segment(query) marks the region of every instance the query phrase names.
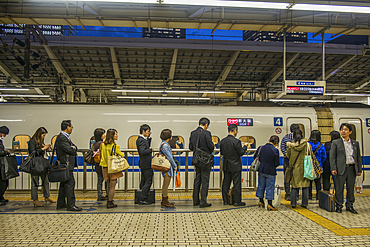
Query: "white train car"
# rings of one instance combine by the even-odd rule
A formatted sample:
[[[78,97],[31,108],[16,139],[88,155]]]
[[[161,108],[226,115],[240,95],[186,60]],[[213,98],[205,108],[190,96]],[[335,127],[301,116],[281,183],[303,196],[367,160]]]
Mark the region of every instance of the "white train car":
[[[23,135],[32,136],[36,129],[41,126],[45,127],[49,133],[46,137],[46,143],[50,143],[51,138],[59,133],[61,121],[67,119],[71,119],[74,126],[71,138],[79,149],[88,149],[95,128],[100,127],[105,129],[114,128],[118,131],[119,137],[117,142],[122,149],[136,148],[133,145],[135,138],[139,133],[140,124],[148,123],[152,129],[152,147],[158,150],[160,142],[159,136],[162,129],[169,128],[178,139],[178,147],[187,149],[189,145],[189,133],[197,127],[200,117],[208,117],[211,122],[209,129],[212,133],[215,144],[226,136],[228,122],[240,121],[238,138],[255,144],[251,147],[255,148],[266,143],[271,135],[278,135],[280,139],[289,132],[289,128],[292,123],[299,123],[307,139],[312,129],[325,130],[325,125],[334,123],[334,129],[338,131],[340,123],[348,122],[355,127],[356,138],[360,143],[365,170],[369,170],[369,150],[365,148],[370,144],[369,132],[370,122],[366,120],[370,115],[370,108],[336,108],[324,109],[328,114],[323,114],[311,107],[275,107],[219,106],[197,106],[175,105],[168,106],[156,105],[84,105],[30,104],[2,104],[0,108],[0,125],[7,125],[10,129],[10,135],[4,139],[5,148],[26,148],[26,142],[19,138]],[[125,185],[122,178],[118,183],[118,189],[137,189],[139,185],[140,174],[138,165],[138,157],[131,152],[128,159],[132,166],[127,173],[127,184]],[[79,167],[75,170],[77,189],[96,189],[96,176],[91,166],[88,166],[85,186],[83,180],[83,164],[82,156],[79,160]],[[21,174],[21,176],[10,181],[10,189],[16,190],[30,188],[29,174]],[[220,173],[219,158],[216,157],[215,168],[211,177],[210,188],[220,188]],[[248,156],[243,157],[243,177],[246,182],[248,177],[248,165],[252,160],[251,153],[247,152]],[[190,162],[189,167],[188,189],[193,189],[194,168]],[[278,169],[277,183],[283,188],[283,176],[282,167],[283,159],[281,155],[281,165]],[[153,188],[161,188],[161,175],[156,171]],[[182,172],[185,168],[185,153],[175,155],[180,159]],[[182,173],[183,187],[185,186],[184,173]],[[369,179],[363,184],[370,185]],[[248,187],[247,183],[243,183],[243,187]],[[51,188],[56,188],[57,184],[53,184]]]

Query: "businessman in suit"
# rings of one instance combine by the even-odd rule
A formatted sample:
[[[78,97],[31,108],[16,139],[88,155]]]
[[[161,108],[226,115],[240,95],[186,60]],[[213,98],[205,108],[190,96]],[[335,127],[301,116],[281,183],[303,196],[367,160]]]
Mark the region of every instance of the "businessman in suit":
[[[67,208],[68,211],[81,211],[82,208],[75,206],[75,195],[74,191],[75,185],[75,181],[73,173],[74,167],[77,167],[77,146],[71,141],[70,136],[73,130],[73,126],[70,120],[63,120],[61,124],[61,132],[58,136],[55,142],[55,146],[57,158],[61,164],[68,164],[68,168],[70,173],[70,179],[64,182],[60,182],[57,204],[57,209]],[[67,203],[65,202],[67,197]]]
[[[235,203],[234,206],[244,206],[247,204],[241,201],[241,177],[242,167],[241,156],[246,152],[247,148],[245,145],[242,147],[241,141],[236,138],[238,131],[238,127],[234,124],[230,124],[228,127],[228,136],[221,140],[220,147],[221,155],[223,155],[223,169],[224,175],[222,187],[222,196],[224,205],[228,205],[228,193],[232,180],[233,182],[234,199]]]
[[[153,170],[151,167],[152,154],[153,150],[151,147],[151,129],[149,125],[145,124],[140,127],[140,135],[136,142],[137,148],[139,155],[139,166],[141,170],[141,176],[140,189],[142,190],[139,203],[141,205],[147,205],[151,204],[147,199],[152,183],[153,177]]]
[[[189,143],[189,149],[193,152],[198,148],[210,154],[214,151],[214,145],[212,141],[212,137],[211,132],[207,130],[211,121],[207,118],[201,118],[199,121],[199,125],[197,129],[191,132]],[[202,208],[211,206],[211,204],[207,203],[207,199],[209,184],[210,173],[210,169],[201,169],[195,166],[196,174],[194,182],[193,195],[193,205],[198,207],[198,205]],[[199,137],[199,143],[197,146],[198,135]],[[199,191],[201,195],[201,199],[199,199]]]
[[[332,175],[336,175],[335,182],[335,190],[336,212],[341,214],[343,205],[344,197],[343,193],[344,189],[344,184],[346,183],[347,194],[346,199],[346,210],[357,215],[357,211],[353,207],[353,203],[355,202],[354,191],[356,176],[361,176],[362,169],[360,149],[358,141],[351,140],[349,136],[350,136],[352,132],[352,128],[350,124],[346,123],[341,123],[340,128],[341,138],[339,139],[333,140],[331,147],[330,154],[330,166]]]

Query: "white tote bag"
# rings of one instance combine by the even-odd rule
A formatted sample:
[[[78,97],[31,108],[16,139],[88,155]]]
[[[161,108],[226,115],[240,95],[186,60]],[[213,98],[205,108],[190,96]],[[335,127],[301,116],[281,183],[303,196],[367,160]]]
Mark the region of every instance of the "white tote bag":
[[[108,158],[108,173],[115,173],[120,172],[129,168],[130,167],[129,164],[125,158],[120,156],[116,156],[115,154],[116,144],[114,144],[112,148],[111,154]]]

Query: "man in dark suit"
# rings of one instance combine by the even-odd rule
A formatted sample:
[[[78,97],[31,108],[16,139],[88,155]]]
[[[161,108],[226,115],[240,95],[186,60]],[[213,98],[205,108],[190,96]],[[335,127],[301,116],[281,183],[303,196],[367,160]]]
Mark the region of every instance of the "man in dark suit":
[[[201,118],[199,121],[199,126],[196,130],[192,131],[190,136],[189,143],[189,149],[194,152],[198,148],[210,154],[214,151],[214,145],[212,141],[212,137],[211,132],[207,130],[211,121],[207,118]],[[207,203],[207,199],[209,184],[210,173],[210,169],[201,169],[195,166],[196,172],[196,176],[195,176],[193,192],[193,206],[208,207],[212,204]],[[199,201],[199,194],[201,188],[201,198]],[[197,146],[198,135],[199,137],[199,143]]]
[[[224,205],[228,205],[228,192],[230,188],[231,182],[233,180],[234,202],[235,202],[234,206],[244,206],[247,204],[241,201],[241,175],[242,167],[241,156],[246,152],[247,148],[245,145],[242,147],[241,141],[236,138],[238,131],[238,127],[234,124],[230,124],[228,127],[228,136],[221,140],[220,147],[221,155],[223,155],[223,165],[224,177],[222,187],[222,196]]]
[[[153,177],[153,170],[151,167],[152,154],[153,150],[150,146],[151,146],[151,129],[149,125],[145,124],[140,127],[140,135],[137,140],[136,143],[140,159],[139,160],[139,166],[141,170],[141,176],[140,189],[142,190],[139,203],[141,205],[146,205],[151,204],[147,199],[152,183]]]
[[[70,134],[72,133],[73,127],[71,120],[63,120],[61,124],[61,132],[58,136],[55,142],[55,146],[57,158],[61,164],[67,164],[70,174],[69,180],[60,183],[57,204],[57,209],[65,208],[69,211],[81,211],[82,208],[75,206],[75,195],[74,191],[75,185],[75,181],[73,173],[74,167],[77,167],[77,145],[73,144],[70,138]],[[67,204],[66,201],[66,197],[67,199]]]
[[[330,166],[332,173],[332,175],[336,175],[335,182],[335,190],[336,212],[341,214],[343,205],[344,198],[343,194],[344,188],[344,184],[346,183],[347,194],[346,201],[346,210],[357,215],[357,211],[353,207],[353,203],[355,202],[354,191],[356,176],[361,176],[362,170],[361,157],[359,145],[358,141],[351,140],[349,136],[350,136],[352,132],[352,128],[350,124],[346,123],[342,123],[340,126],[340,132],[342,138],[334,140],[332,142],[330,153]]]
[[[7,189],[9,185],[9,180],[1,180],[1,173],[3,172],[0,168],[0,206],[2,206],[6,205],[9,200],[4,198],[4,194]],[[3,146],[2,138],[9,134],[9,128],[6,126],[1,126],[0,129],[0,157],[4,157],[5,156],[10,155],[10,152],[6,150],[5,149],[4,144]],[[1,164],[0,166],[1,168]]]

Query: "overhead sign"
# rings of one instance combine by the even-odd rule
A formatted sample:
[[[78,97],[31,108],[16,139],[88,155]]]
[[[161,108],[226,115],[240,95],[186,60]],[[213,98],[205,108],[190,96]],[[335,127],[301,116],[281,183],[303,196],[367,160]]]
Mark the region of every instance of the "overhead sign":
[[[302,81],[286,80],[283,85],[284,85],[284,88],[283,88],[285,95],[325,95],[326,83],[326,81]]]
[[[251,118],[228,118],[227,121],[229,127],[230,124],[234,124],[238,126],[253,126],[253,119]]]

